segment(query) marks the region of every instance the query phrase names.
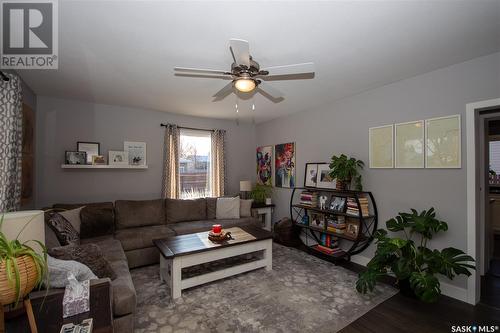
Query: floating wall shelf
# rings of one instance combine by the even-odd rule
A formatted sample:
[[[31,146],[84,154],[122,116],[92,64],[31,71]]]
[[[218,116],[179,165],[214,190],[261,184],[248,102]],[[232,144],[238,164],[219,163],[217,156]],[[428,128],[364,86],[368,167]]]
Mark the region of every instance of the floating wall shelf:
[[[141,165],[137,166],[131,165],[82,165],[62,164],[61,167],[63,169],[148,169],[148,165]]]

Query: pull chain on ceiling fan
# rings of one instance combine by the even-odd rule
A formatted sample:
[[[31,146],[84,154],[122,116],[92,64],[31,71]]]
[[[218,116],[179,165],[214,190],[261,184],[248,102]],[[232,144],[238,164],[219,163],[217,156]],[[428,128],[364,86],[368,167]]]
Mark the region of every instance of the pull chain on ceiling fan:
[[[250,55],[248,41],[240,39],[230,39],[229,43],[229,47],[233,60],[230,71],[182,67],[175,67],[176,76],[223,79],[232,81],[225,86],[213,95],[215,101],[220,101],[236,90],[243,93],[251,93],[255,90],[273,102],[277,103],[282,101],[284,94],[275,88],[269,85],[265,81],[312,79],[314,76],[314,63],[311,62],[280,66],[268,67],[260,70],[260,65]],[[251,109],[255,110],[254,102]]]

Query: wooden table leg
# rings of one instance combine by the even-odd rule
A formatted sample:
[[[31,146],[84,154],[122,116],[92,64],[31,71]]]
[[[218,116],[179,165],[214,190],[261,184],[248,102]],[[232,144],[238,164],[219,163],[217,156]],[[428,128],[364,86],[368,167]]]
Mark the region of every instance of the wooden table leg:
[[[5,326],[4,309],[3,304],[0,303],[0,333],[5,333]]]
[[[24,304],[28,318],[31,331],[31,333],[38,333],[35,319],[30,299],[28,298],[27,297],[24,301]]]

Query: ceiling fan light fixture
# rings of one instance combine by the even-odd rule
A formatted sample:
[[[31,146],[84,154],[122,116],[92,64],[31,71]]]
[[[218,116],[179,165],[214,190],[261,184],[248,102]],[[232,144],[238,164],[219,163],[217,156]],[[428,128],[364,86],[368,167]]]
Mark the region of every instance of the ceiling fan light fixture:
[[[235,87],[238,91],[246,93],[246,92],[250,92],[255,89],[256,85],[256,84],[255,80],[251,79],[243,78],[235,81],[234,85]]]

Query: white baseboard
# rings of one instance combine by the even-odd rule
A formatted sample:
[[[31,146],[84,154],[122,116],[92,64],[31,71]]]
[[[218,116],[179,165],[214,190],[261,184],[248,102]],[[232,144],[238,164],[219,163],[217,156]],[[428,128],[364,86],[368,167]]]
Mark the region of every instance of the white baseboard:
[[[467,302],[467,289],[458,287],[444,281],[440,281],[441,289],[442,294],[455,299],[465,302]],[[371,259],[361,255],[355,255],[351,257],[351,262],[361,265],[366,266]]]

